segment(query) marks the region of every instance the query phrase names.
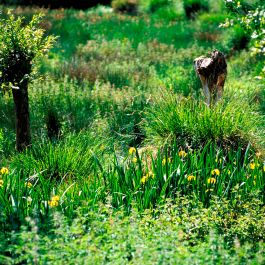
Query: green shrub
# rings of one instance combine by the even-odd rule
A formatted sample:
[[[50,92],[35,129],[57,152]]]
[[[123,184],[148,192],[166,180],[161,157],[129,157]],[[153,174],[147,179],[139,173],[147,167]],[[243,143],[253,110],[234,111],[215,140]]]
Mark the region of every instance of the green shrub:
[[[171,2],[173,1],[169,0],[151,0],[149,4],[149,8],[150,12],[154,12],[163,7],[165,7],[171,5]]]
[[[261,139],[262,135],[260,130],[263,119],[259,114],[254,112],[248,104],[231,100],[229,103],[221,102],[211,109],[202,102],[191,99],[180,98],[170,93],[163,92],[163,96],[146,112],[146,119],[144,127],[146,131],[147,137],[151,142],[155,143],[159,142],[161,144],[175,140],[182,146],[189,146],[198,147],[202,146],[210,140],[220,144],[224,147],[229,147],[241,145],[246,147],[249,142],[255,144]]]
[[[197,0],[184,0],[184,7],[185,13],[188,18],[194,18],[195,15],[200,11],[208,11],[209,9],[208,1],[204,0],[203,1]]]
[[[228,10],[230,12],[237,18],[230,20],[227,18],[225,23],[221,25],[224,27],[241,27],[245,32],[239,33],[240,41],[237,45],[245,46],[246,38],[244,35],[247,36],[247,42],[250,41],[251,52],[252,51],[251,55],[258,55],[264,62],[265,40],[265,35],[264,31],[265,25],[264,17],[265,7],[264,1],[241,1],[243,2],[232,0],[230,1],[226,0],[225,2]],[[262,75],[265,75],[265,65],[263,68],[258,79],[262,79]]]
[[[113,0],[111,4],[112,8],[116,11],[122,12],[130,14],[136,14],[138,10],[138,4],[139,6],[138,0]]]
[[[238,205],[234,207],[223,200],[215,201],[207,210],[200,205],[196,206],[187,198],[180,198],[176,204],[169,201],[158,209],[147,211],[141,214],[134,208],[129,216],[126,216],[122,210],[115,212],[107,205],[102,205],[93,211],[85,207],[76,210],[76,216],[70,220],[62,214],[54,210],[46,220],[50,222],[46,228],[35,218],[26,218],[23,225],[11,233],[5,229],[0,234],[0,260],[2,264],[62,264],[62,260],[69,264],[103,264],[107,263],[114,264],[157,264],[157,260],[161,264],[205,264],[209,265],[222,264],[263,264],[265,248],[264,243],[264,210],[258,200],[254,199],[245,202],[235,201]]]
[[[250,36],[240,27],[236,26],[223,33],[222,36],[222,44],[227,53],[233,54],[235,51],[240,51],[247,48],[250,40]]]

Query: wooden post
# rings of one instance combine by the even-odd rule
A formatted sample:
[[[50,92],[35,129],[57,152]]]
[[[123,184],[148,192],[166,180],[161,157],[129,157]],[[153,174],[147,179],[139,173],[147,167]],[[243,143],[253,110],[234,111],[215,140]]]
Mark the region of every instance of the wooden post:
[[[206,105],[210,106],[218,101],[222,97],[223,93],[225,80],[227,75],[227,66],[224,54],[217,50],[211,51],[211,56],[209,57],[202,56],[195,59],[194,62],[194,67],[196,72],[200,79],[202,84],[205,97]]]

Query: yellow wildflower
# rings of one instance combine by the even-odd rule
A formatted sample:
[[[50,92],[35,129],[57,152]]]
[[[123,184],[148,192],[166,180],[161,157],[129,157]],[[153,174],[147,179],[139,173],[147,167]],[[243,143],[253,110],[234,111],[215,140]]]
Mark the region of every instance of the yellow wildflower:
[[[229,170],[227,170],[227,174],[230,175],[231,173],[231,171]]]
[[[27,182],[26,184],[25,182],[25,187],[29,188],[33,188],[31,187],[33,186],[31,182]]]
[[[57,195],[56,195],[52,197],[52,200],[57,201],[59,201],[60,197]]]
[[[187,156],[187,153],[185,151],[181,150],[181,152],[180,150],[178,154],[180,158],[181,156],[183,158]]]
[[[136,148],[134,147],[130,147],[129,150],[129,154],[131,155],[135,153],[136,153]]]
[[[146,175],[147,178],[152,177],[150,178],[154,178],[155,177],[153,172],[151,171],[149,171]]]
[[[169,165],[171,163],[172,159],[169,157],[166,161],[166,158],[165,157],[162,161],[162,162],[163,167],[166,163],[167,162]]]
[[[216,178],[210,177],[212,178],[208,178],[207,183],[210,184],[215,184],[216,182]]]
[[[143,185],[144,184],[147,182],[148,178],[145,176],[143,176],[140,181]]]
[[[216,169],[212,170],[211,174],[214,175],[219,176],[220,174],[220,170],[219,169]]]
[[[263,167],[263,171],[265,172],[265,164]]]
[[[10,173],[9,172],[8,168],[4,167],[2,167],[0,171],[1,176],[2,175]]]
[[[141,178],[140,182],[143,184],[144,184],[150,179],[148,178],[153,178],[153,180],[155,176],[153,172],[151,171],[149,172]]]
[[[4,187],[3,186],[4,182],[1,178],[0,180],[0,188]]]
[[[52,207],[56,207],[60,204],[59,203],[58,201],[50,200],[52,201],[48,201],[49,206]]]
[[[257,154],[255,154],[258,159],[261,155],[261,152],[259,151],[257,152],[255,153]]]
[[[56,195],[52,197],[50,201],[48,201],[49,206],[51,207],[55,207],[59,205],[59,201],[60,197],[57,195]]]
[[[132,157],[132,162],[135,163],[137,163],[137,158],[135,156],[133,159]]]
[[[249,166],[251,170],[254,170],[256,166],[254,162],[251,162]]]
[[[196,177],[192,175],[189,175],[187,178],[188,181],[190,182],[197,179],[196,178]]]

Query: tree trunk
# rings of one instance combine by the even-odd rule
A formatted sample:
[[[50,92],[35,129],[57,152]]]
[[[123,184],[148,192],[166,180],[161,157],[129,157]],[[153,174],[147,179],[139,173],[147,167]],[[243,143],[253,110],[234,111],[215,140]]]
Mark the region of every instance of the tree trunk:
[[[28,90],[28,82],[29,81],[25,80],[20,84],[19,89],[12,89],[13,97],[15,105],[16,123],[16,149],[20,152],[30,145],[31,139],[30,126],[29,111]]]

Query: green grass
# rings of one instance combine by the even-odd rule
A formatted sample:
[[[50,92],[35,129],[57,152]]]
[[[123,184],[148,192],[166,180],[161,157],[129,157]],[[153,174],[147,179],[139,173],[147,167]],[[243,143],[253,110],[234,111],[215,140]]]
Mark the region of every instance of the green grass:
[[[176,96],[171,92],[161,91],[162,96],[156,101],[150,109],[146,111],[145,129],[147,136],[147,140],[155,144],[162,144],[166,142],[171,143],[175,140],[181,147],[189,146],[192,148],[197,148],[204,145],[210,141],[219,145],[226,149],[231,147],[236,148],[240,146],[245,147],[250,143],[254,146],[260,146],[265,143],[263,142],[264,128],[264,117],[258,113],[255,109],[246,102],[240,101],[235,98],[226,102],[226,98],[211,108],[210,108],[203,102],[189,98],[183,98]]]
[[[148,149],[144,150],[131,148],[125,157],[115,154],[112,160],[108,157],[111,150],[105,150],[104,146],[91,141],[87,135],[71,136],[58,144],[49,144],[35,145],[26,153],[15,156],[11,162],[9,173],[1,175],[2,185],[0,190],[1,206],[1,220],[15,220],[23,223],[25,218],[34,214],[43,218],[49,215],[50,208],[48,202],[55,195],[60,196],[59,208],[69,217],[75,215],[74,207],[87,205],[94,208],[99,203],[105,203],[110,197],[110,205],[115,209],[124,209],[128,214],[133,206],[141,212],[147,209],[155,209],[171,198],[173,203],[179,196],[190,196],[194,202],[209,206],[213,197],[230,199],[232,201],[239,195],[243,202],[254,192],[257,198],[264,202],[265,198],[264,189],[265,185],[264,178],[265,170],[258,156],[249,149],[226,152],[210,143],[203,149],[199,151],[185,150],[179,150],[176,145],[164,148],[160,150]],[[85,143],[94,143],[91,146]]]

